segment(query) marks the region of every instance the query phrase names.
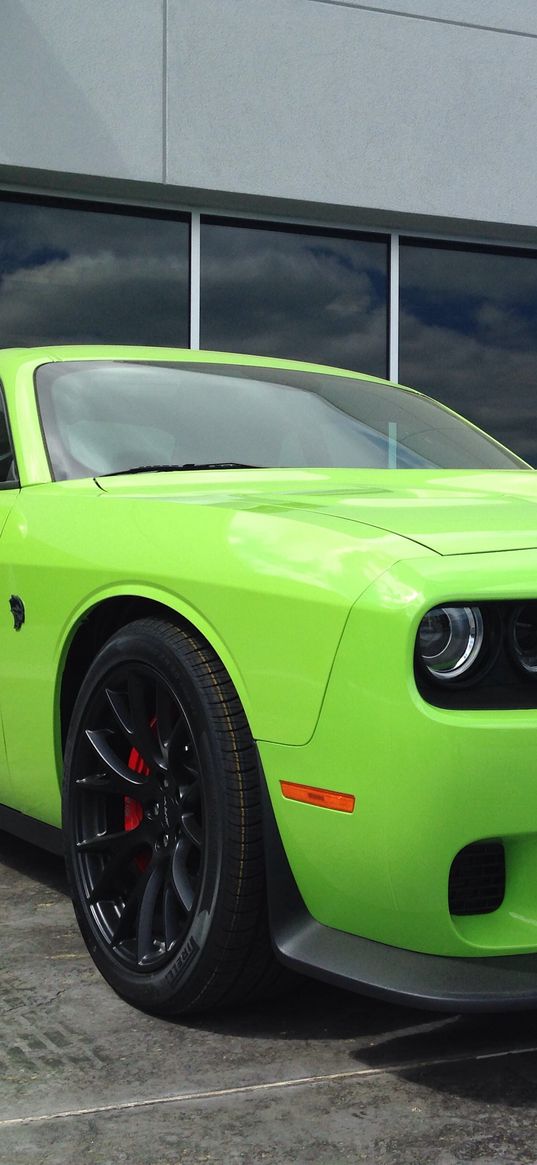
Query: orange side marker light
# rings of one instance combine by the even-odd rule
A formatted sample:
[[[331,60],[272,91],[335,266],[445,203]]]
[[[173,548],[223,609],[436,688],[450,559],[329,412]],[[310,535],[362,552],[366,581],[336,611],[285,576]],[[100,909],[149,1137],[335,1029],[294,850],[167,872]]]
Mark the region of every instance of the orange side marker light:
[[[355,806],[355,795],[328,790],[287,781],[280,781],[282,793],[285,798],[321,807],[347,813],[352,813]]]

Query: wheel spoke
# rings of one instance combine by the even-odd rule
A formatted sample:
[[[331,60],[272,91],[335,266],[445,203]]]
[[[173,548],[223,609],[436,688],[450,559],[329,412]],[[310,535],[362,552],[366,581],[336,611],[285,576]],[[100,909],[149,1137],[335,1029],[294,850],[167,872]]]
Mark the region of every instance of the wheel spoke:
[[[184,917],[181,910],[175,893],[171,884],[167,883],[164,890],[163,901],[164,934],[166,949],[169,950],[178,937],[184,924]]]
[[[184,773],[194,777],[198,776],[197,756],[192,744],[191,734],[186,720],[182,716],[174,728],[170,739],[168,753],[168,763],[170,771],[174,773],[179,780]]]
[[[164,756],[167,755],[169,744],[173,729],[175,718],[173,714],[175,705],[171,695],[167,689],[161,684],[157,682],[156,691],[156,729],[159,745]]]
[[[136,923],[136,935],[137,957],[138,963],[142,963],[154,950],[154,921],[156,908],[164,877],[164,867],[162,862],[158,862],[152,868],[141,896]]]
[[[141,874],[127,898],[124,905],[111,936],[112,945],[116,945],[127,938],[132,937],[135,927],[135,923],[138,906],[141,896],[144,891],[152,871],[152,864],[150,864],[145,871]]]
[[[172,885],[178,900],[183,910],[186,914],[190,913],[193,904],[194,896],[194,891],[191,878],[187,868],[186,861],[190,848],[190,843],[183,837],[181,837],[176,847],[172,861]]]
[[[114,715],[116,721],[122,732],[130,743],[132,740],[132,728],[129,719],[126,699],[123,693],[106,688],[106,696]]]
[[[86,737],[105,767],[105,776],[109,787],[108,791],[115,792],[125,796],[132,796],[141,801],[155,797],[155,782],[149,777],[141,777],[127,766],[117,755],[112,746],[111,741],[113,734],[110,730],[94,730],[86,729]],[[92,773],[86,777],[80,778],[76,783],[85,784],[89,789],[94,778]],[[98,787],[103,789],[102,780]]]
[[[150,844],[145,833],[138,829],[122,833],[105,835],[101,837],[91,838],[77,844],[78,852],[96,852],[100,850],[108,850],[113,846],[113,852],[103,868],[94,879],[92,888],[88,901],[93,904],[106,897],[113,897],[115,888],[117,891],[117,881],[124,869],[144,845]]]
[[[198,780],[194,779],[191,783],[179,786],[179,790],[181,801],[181,808],[183,813],[189,813],[193,812],[199,814],[201,803],[201,792]]]
[[[120,791],[118,783],[111,778],[109,773],[105,772],[98,773],[96,772],[76,779],[76,785],[87,791],[98,792],[106,794]]]
[[[163,771],[163,759],[159,749],[157,736],[152,731],[150,725],[155,715],[155,707],[148,704],[147,695],[147,686],[140,674],[131,669],[128,674],[128,697],[131,714],[132,738],[132,743],[150,770],[151,776]]]
[[[196,849],[200,849],[202,840],[202,830],[201,826],[193,812],[187,812],[182,817],[182,829],[184,833]]]
[[[113,847],[118,847],[122,850],[127,847],[132,849],[136,848],[139,843],[133,836],[134,831],[127,833],[122,830],[117,832],[104,832],[93,835],[76,842],[76,847],[78,851],[83,853],[92,852],[106,851]]]

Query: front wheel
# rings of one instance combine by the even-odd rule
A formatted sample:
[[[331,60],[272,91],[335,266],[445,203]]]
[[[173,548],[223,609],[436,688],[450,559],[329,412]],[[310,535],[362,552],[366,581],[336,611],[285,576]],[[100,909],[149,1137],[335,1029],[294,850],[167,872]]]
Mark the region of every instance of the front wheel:
[[[115,634],[99,652],[84,681],[75,706],[66,744],[64,787],[64,829],[67,867],[75,911],[84,938],[97,967],[119,994],[133,1004],[161,1014],[171,1014],[236,1002],[269,991],[278,973],[269,938],[266,905],[259,778],[253,741],[238,696],[220,660],[206,643],[174,625],[150,617],[130,624]]]

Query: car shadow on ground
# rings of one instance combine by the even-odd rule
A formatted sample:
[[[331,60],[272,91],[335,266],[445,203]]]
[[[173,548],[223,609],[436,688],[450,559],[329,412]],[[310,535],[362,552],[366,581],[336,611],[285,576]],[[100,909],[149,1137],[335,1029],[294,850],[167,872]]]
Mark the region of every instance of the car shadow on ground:
[[[180,1017],[176,1022],[185,1027],[245,1039],[295,1041],[341,1041],[347,1057],[342,1072],[381,1074],[412,1084],[452,1101],[475,1101],[479,1107],[501,1105],[509,1109],[533,1109],[537,1104],[537,1012],[462,1015],[412,1009],[362,997],[312,981],[304,981],[300,989],[277,1001],[196,1017]]]
[[[396,1032],[416,1025],[438,1020],[437,1013],[425,1012],[373,1000],[321,983],[297,977],[296,983],[277,999],[261,1001],[255,1004],[244,1003],[241,1008],[216,1011],[197,1016],[180,1016],[178,1022],[193,1029],[206,1030],[216,1034],[261,1040],[279,1038],[295,1041],[343,1040],[362,1039],[387,1032]]]
[[[0,870],[4,867],[13,871],[58,893],[69,896],[69,892],[63,859],[10,834],[0,830]]]
[[[301,980],[300,985],[279,999],[198,1016],[182,1016],[173,1021],[192,1028],[243,1039],[273,1039],[277,1036],[291,1040],[359,1040],[359,1046],[350,1054],[358,1067],[376,1069],[407,1067],[438,1061],[454,1061],[475,1056],[492,1056],[510,1050],[520,1051],[537,1046],[537,1012],[465,1015],[405,1007],[366,997],[310,980]]]

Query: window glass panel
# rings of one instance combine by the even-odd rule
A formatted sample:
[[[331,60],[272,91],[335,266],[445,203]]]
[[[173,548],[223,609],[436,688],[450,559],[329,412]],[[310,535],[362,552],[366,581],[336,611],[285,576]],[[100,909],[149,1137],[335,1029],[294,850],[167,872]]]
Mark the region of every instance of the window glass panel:
[[[189,221],[170,214],[135,214],[56,203],[0,201],[0,346],[11,346],[56,343],[116,343],[189,345]]]
[[[442,407],[413,392],[348,377],[284,369],[198,364],[167,364],[106,360],[52,362],[39,367],[36,378],[38,403],[50,460],[56,479],[153,469],[231,468],[319,466],[323,467],[428,469],[434,467],[514,469],[525,465]]]
[[[400,381],[431,394],[477,423],[532,464],[537,466],[537,254],[522,251],[411,243],[407,240],[400,248]]]
[[[203,218],[201,232],[201,346],[208,349],[243,352],[331,364],[380,376],[387,376],[387,287],[388,247],[386,238],[255,225]]]

